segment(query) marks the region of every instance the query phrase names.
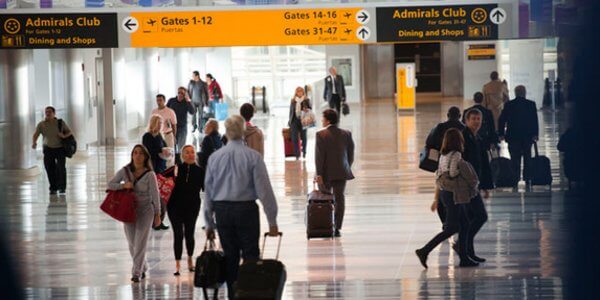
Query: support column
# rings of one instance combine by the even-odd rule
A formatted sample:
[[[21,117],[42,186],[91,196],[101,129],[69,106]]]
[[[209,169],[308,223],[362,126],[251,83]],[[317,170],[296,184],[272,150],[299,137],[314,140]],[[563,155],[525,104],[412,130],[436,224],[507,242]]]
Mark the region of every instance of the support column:
[[[38,175],[40,171],[36,164],[34,153],[31,149],[32,136],[35,126],[33,98],[31,96],[30,80],[33,74],[29,71],[33,61],[33,50],[0,50],[0,139],[4,142],[0,143],[0,173],[2,177],[14,175]]]
[[[112,49],[102,49],[103,86],[103,102],[98,104],[102,106],[102,113],[99,117],[103,118],[104,122],[103,123],[104,127],[102,131],[102,135],[99,139],[102,145],[107,145],[112,146],[115,142],[114,108],[113,83],[113,74],[112,70],[113,60]]]
[[[66,107],[69,125],[74,135],[78,142],[78,150],[76,155],[86,155],[87,151],[86,146],[89,142],[86,136],[88,123],[85,112],[85,100],[84,91],[85,81],[83,59],[83,54],[81,49],[72,49],[70,50],[66,50],[67,66],[66,87],[67,85],[66,98]]]

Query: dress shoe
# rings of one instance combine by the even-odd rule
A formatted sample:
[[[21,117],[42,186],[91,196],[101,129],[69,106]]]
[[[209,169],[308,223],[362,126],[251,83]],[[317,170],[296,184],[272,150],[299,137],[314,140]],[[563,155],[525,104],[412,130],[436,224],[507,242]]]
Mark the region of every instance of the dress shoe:
[[[141,276],[141,279],[145,279],[146,278],[146,274],[144,271]]]
[[[341,234],[339,230],[335,230],[334,237],[341,237]]]
[[[140,282],[140,280],[138,276],[133,276],[131,279],[132,282],[136,283]]]
[[[479,257],[475,255],[469,255],[469,258],[474,261],[480,263],[486,262],[486,259],[484,258]]]
[[[160,231],[161,230],[161,226],[160,225],[152,228],[156,231]]]
[[[459,267],[475,267],[479,265],[480,264],[476,262],[471,260],[470,258],[462,258],[460,262]]]
[[[422,249],[419,249],[415,250],[415,253],[418,257],[423,267],[427,269],[428,267],[426,261],[427,263],[427,256],[428,256]]]

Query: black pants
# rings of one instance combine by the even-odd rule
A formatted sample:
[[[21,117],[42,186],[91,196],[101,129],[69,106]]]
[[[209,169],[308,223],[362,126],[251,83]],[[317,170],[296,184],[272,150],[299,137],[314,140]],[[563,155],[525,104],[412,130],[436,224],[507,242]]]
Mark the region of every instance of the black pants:
[[[466,249],[466,238],[468,234],[468,227],[463,223],[461,227],[461,214],[463,217],[466,213],[465,204],[454,204],[453,193],[441,190],[440,195],[446,214],[442,232],[439,233],[422,248],[427,254],[428,254],[441,243],[456,233],[459,232],[459,252],[462,260]]]
[[[177,260],[181,260],[183,248],[183,240],[185,236],[187,254],[190,258],[194,255],[195,241],[195,227],[200,208],[199,206],[194,208],[188,208],[184,209],[178,208],[169,208],[168,213],[174,235],[174,244],[173,244],[175,259]]]
[[[475,255],[474,246],[474,238],[475,236],[487,221],[488,217],[486,209],[482,199],[481,194],[472,199],[470,203],[465,206],[467,216],[463,215],[463,225],[465,221],[468,225],[468,231],[466,245],[466,253],[471,257]]]
[[[338,115],[340,115],[341,107],[341,99],[339,95],[337,94],[332,94],[331,99],[330,97],[329,104],[330,108],[334,109],[337,111]]]
[[[240,261],[240,251],[241,257],[244,261],[255,260],[259,259],[259,250],[260,224],[258,207],[255,201],[213,201],[218,232],[221,244],[225,255],[228,292],[231,300],[234,294],[233,285],[237,279],[238,272]]]
[[[298,157],[300,156],[300,149],[304,156],[306,155],[307,143],[307,130],[302,128],[302,124],[298,122],[291,124],[290,132],[293,145],[294,145],[295,156]],[[299,139],[302,143],[301,144],[301,150],[300,147]]]
[[[325,182],[325,188],[324,186],[325,191],[332,191],[333,193],[335,204],[334,203],[335,209],[335,225],[337,230],[341,230],[342,228],[345,211],[345,194],[346,180],[332,180],[334,181]]]
[[[66,156],[63,148],[52,148],[45,146],[43,148],[44,161],[44,165],[47,173],[48,180],[50,185],[50,191],[65,190],[67,182],[66,173]]]
[[[511,157],[513,168],[517,174],[517,176],[521,176],[521,158],[523,158],[524,166],[521,179],[525,180],[525,181],[529,180],[528,172],[529,170],[532,152],[532,141],[511,141],[508,145],[509,152]]]

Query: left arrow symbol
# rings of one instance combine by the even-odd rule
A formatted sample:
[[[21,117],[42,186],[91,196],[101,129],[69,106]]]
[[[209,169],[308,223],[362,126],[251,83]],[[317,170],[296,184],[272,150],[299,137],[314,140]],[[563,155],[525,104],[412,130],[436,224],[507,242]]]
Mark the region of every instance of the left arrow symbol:
[[[133,17],[128,17],[123,20],[122,25],[123,30],[129,33],[133,33],[133,32],[137,31],[138,27],[138,21]]]

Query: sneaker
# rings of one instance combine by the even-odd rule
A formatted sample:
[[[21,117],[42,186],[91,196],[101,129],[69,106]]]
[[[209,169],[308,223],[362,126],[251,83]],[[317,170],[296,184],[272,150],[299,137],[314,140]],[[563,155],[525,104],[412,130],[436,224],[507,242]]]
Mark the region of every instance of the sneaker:
[[[462,258],[460,262],[459,267],[475,267],[479,265],[479,263],[475,262],[469,258]]]

